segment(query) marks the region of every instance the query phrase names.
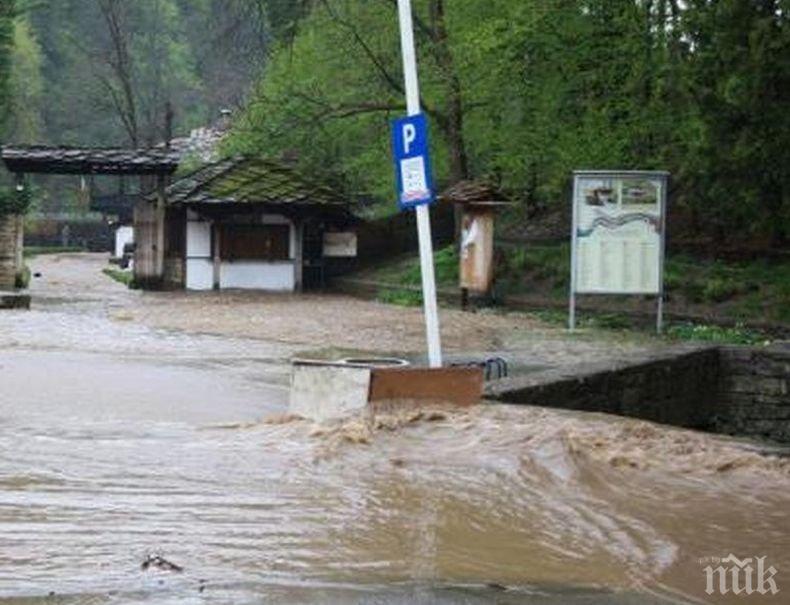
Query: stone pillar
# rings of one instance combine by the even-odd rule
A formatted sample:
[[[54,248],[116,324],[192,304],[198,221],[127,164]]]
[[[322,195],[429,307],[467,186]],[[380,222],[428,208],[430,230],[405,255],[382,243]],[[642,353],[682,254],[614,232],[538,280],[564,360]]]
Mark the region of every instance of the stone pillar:
[[[0,214],[0,290],[14,290],[17,271],[18,245],[18,219],[17,215],[9,214]]]
[[[20,214],[16,216],[16,228],[17,232],[16,237],[17,241],[16,246],[17,246],[16,253],[16,269],[18,273],[24,270],[24,254],[23,256],[24,248],[24,215]]]

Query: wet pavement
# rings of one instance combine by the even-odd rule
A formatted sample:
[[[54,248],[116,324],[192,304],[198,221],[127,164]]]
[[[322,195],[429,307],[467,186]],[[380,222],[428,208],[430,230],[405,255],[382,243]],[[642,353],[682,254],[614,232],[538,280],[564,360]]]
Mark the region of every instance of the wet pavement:
[[[433,410],[351,420],[329,429],[285,416],[289,357],[309,351],[383,350],[416,355],[420,348],[419,313],[335,297],[296,298],[246,294],[204,295],[134,293],[99,273],[106,259],[93,255],[65,255],[33,261],[42,276],[33,283],[34,309],[0,313],[0,603],[124,603],[586,603],[784,603],[790,579],[790,458],[764,454],[759,444],[593,414],[493,405],[453,413]],[[574,340],[526,318],[472,316],[467,327],[456,314],[444,314],[447,346],[458,356],[467,351],[529,351],[532,365],[569,363],[607,351],[622,356],[651,344]],[[704,566],[731,553],[742,557],[763,557],[777,569],[778,595],[706,595]],[[147,557],[157,554],[184,568],[182,572],[140,567]],[[388,325],[376,339],[376,316]]]

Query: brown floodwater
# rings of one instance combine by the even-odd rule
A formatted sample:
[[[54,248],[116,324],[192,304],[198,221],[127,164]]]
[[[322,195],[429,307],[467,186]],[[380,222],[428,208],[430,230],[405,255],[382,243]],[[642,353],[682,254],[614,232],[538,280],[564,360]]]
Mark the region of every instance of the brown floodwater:
[[[429,410],[351,420],[326,428],[283,415],[287,398],[287,358],[296,352],[286,345],[255,340],[153,330],[113,318],[105,303],[50,301],[28,313],[0,314],[0,603],[96,605],[106,603],[382,603],[786,603],[790,588],[790,461],[786,449],[601,415],[489,404],[465,411]],[[739,557],[763,557],[777,569],[778,596],[706,595],[704,566],[731,553]],[[157,554],[184,568],[181,573],[140,567],[146,557]]]

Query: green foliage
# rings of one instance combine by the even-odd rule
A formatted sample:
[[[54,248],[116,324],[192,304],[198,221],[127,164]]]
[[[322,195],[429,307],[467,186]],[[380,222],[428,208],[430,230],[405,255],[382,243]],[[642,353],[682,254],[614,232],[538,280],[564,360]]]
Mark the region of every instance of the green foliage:
[[[124,271],[112,268],[105,268],[101,271],[112,279],[130,288],[134,289],[134,277],[131,271]]]
[[[30,268],[25,264],[15,277],[15,289],[27,289],[29,286],[31,278],[31,273]]]
[[[457,286],[459,278],[459,259],[456,250],[454,246],[449,246],[435,252],[434,257],[434,268],[436,281],[439,286]],[[421,269],[419,260],[414,259],[409,262],[403,274],[399,283],[415,286],[421,286]]]
[[[763,333],[746,328],[742,323],[732,327],[725,327],[713,325],[687,323],[683,324],[671,325],[667,331],[667,336],[672,339],[712,342],[720,343],[752,345],[765,343],[771,341]]]
[[[8,118],[11,104],[10,83],[12,67],[11,55],[14,41],[14,19],[16,15],[16,5],[15,0],[0,0],[0,128],[4,127]]]
[[[422,305],[422,295],[420,291],[393,288],[393,289],[386,288],[379,291],[376,298],[383,303],[409,307]]]
[[[221,108],[232,108],[240,104],[249,89],[254,74],[259,72],[267,43],[262,0],[32,0],[19,3],[23,13],[18,19],[29,25],[29,39],[40,47],[40,75],[47,93],[38,107],[41,142],[78,145],[128,145],[135,141],[140,145],[159,144],[164,138],[168,102],[174,110],[173,135],[182,136],[191,129],[214,122]],[[118,36],[113,38],[107,15],[114,19]],[[127,96],[122,71],[130,87]],[[34,55],[26,51],[29,67]]]
[[[8,111],[10,116],[6,126],[5,139],[15,142],[32,143],[39,141],[42,133],[42,121],[41,117],[44,85],[41,71],[42,61],[41,50],[28,21],[23,17],[17,17],[14,22],[13,51],[11,55],[11,70],[9,75],[10,99]]]
[[[682,4],[671,0],[556,0],[414,0],[423,102],[432,124],[436,177],[441,187],[463,177],[492,179],[525,205],[565,206],[570,170],[582,168],[662,168],[673,172],[673,209],[686,212],[694,230],[723,240],[759,237],[780,244],[786,239],[790,217],[790,96],[790,15],[786,0],[691,0]],[[288,35],[280,35],[247,109],[237,123],[227,151],[296,156],[306,170],[330,180],[350,193],[373,196],[392,209],[392,180],[388,144],[389,119],[404,112],[395,3],[342,0],[296,3],[267,1],[272,23],[286,22]],[[719,285],[701,296],[725,296],[727,288]]]
[[[32,198],[29,186],[25,186],[21,192],[14,188],[0,188],[0,216],[12,214],[25,214],[31,205]]]

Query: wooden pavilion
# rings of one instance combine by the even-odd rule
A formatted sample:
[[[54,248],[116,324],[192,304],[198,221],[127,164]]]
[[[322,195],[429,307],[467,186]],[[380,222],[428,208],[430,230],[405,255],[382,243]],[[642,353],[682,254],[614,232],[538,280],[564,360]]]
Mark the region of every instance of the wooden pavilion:
[[[0,156],[9,171],[15,174],[19,183],[24,183],[24,174],[97,175],[113,175],[121,177],[140,177],[140,191],[154,192],[154,196],[134,198],[133,219],[136,245],[134,271],[135,281],[143,287],[156,288],[163,286],[165,237],[164,229],[165,190],[180,163],[180,154],[166,148],[142,149],[54,147],[40,146],[5,146],[0,152]]]

